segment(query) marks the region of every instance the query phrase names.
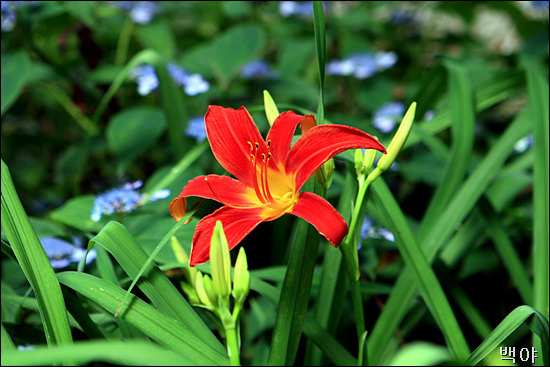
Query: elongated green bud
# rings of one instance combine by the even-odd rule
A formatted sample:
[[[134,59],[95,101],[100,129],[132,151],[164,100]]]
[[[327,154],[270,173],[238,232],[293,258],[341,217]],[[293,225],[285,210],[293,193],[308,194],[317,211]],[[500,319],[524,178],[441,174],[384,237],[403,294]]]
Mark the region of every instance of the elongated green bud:
[[[175,236],[172,236],[170,241],[172,249],[176,258],[177,262],[184,264],[189,265],[189,258],[187,254]],[[181,268],[188,281],[194,288],[195,285],[196,273],[199,271],[193,267]]]
[[[221,221],[217,221],[213,233],[211,241],[210,256],[212,275],[212,279],[215,293],[223,298],[227,298],[231,292],[231,265],[228,244]]]
[[[270,126],[272,126],[275,120],[279,115],[279,112],[277,107],[269,92],[266,90],[263,91],[264,100],[264,104],[266,116]]]
[[[205,293],[206,293],[211,305],[213,306],[217,305],[217,301],[219,297],[216,293],[214,289],[214,285],[212,280],[210,276],[206,274],[203,277],[203,281]]]
[[[382,157],[379,161],[377,167],[382,171],[387,171],[391,166],[394,162],[397,156],[402,149],[408,137],[411,130],[414,118],[416,107],[416,102],[413,102],[409,108],[402,121],[387,150],[387,154]]]
[[[204,278],[202,273],[198,272],[196,276],[195,285],[195,289],[197,293],[198,297],[200,301],[203,305],[208,307],[212,307],[213,305],[207,292],[204,283]]]
[[[221,297],[218,301],[218,308],[220,316],[220,319],[225,330],[230,329],[234,329],[236,325],[234,320],[228,307],[222,300]]]
[[[243,247],[241,247],[235,264],[234,273],[233,290],[232,294],[236,302],[243,303],[247,296],[250,290],[250,274],[248,270],[247,258],[245,251]]]

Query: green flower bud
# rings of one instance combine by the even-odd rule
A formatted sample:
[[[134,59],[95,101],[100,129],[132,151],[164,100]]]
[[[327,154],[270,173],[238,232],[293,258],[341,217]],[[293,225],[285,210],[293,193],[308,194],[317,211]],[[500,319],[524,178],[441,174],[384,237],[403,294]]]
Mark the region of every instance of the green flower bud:
[[[264,100],[264,104],[266,116],[270,126],[272,126],[275,120],[279,115],[279,112],[277,107],[269,92],[266,90],[263,91]]]
[[[331,159],[326,162],[315,172],[315,176],[319,184],[326,190],[329,188],[332,182],[332,178],[335,167],[334,161],[335,160]]]
[[[213,233],[211,241],[210,256],[212,275],[212,279],[215,293],[223,298],[227,298],[231,292],[231,265],[228,244],[221,221],[217,221]]]
[[[394,162],[397,156],[402,149],[408,137],[411,130],[416,108],[416,102],[413,102],[409,108],[402,121],[387,150],[387,154],[385,155],[379,160],[377,168],[379,168],[381,172],[388,170]]]
[[[185,282],[181,281],[180,285],[182,289],[188,297],[189,300],[191,304],[200,304],[201,302],[196,290],[193,286]]]
[[[243,247],[241,247],[235,264],[234,274],[233,289],[232,294],[236,302],[243,303],[247,296],[250,290],[250,274],[248,270],[247,259],[245,251]]]
[[[181,245],[175,236],[172,236],[170,241],[172,249],[178,263],[189,265],[189,258]],[[190,284],[195,287],[196,272],[197,274],[198,270],[193,267],[182,268],[183,273]]]
[[[220,315],[220,319],[225,330],[232,329],[234,329],[236,325],[235,326],[235,321],[232,316],[227,304],[223,302],[221,298],[219,298],[218,303],[218,307]]]
[[[210,300],[210,304],[213,306],[217,304],[218,296],[214,290],[214,285],[212,280],[210,276],[206,274],[203,277],[203,279],[204,289],[209,300]]]
[[[202,304],[207,307],[213,307],[210,297],[209,297],[204,284],[204,278],[202,273],[198,272],[196,276],[195,285],[195,289],[197,293],[199,299]]]
[[[363,169],[363,161],[364,157],[361,149],[356,149],[355,152],[354,162],[355,164],[356,173],[358,177],[364,174]]]

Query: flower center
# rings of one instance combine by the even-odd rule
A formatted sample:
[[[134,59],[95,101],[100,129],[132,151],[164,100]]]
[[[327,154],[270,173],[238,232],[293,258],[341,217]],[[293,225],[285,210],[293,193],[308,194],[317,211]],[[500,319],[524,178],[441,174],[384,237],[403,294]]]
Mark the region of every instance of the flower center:
[[[253,170],[254,184],[254,189],[257,196],[260,201],[267,206],[270,216],[278,217],[287,212],[291,211],[297,201],[297,197],[292,182],[284,172],[281,172],[272,161],[272,154],[270,149],[271,141],[267,140],[267,150],[262,152],[258,143],[254,143],[248,142],[250,148],[251,166],[251,170]]]

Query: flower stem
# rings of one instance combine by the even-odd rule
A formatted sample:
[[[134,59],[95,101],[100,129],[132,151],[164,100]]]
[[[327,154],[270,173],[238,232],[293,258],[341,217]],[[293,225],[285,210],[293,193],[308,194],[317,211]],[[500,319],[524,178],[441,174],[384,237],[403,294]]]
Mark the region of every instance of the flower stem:
[[[240,360],[238,340],[237,330],[236,327],[225,328],[226,338],[227,350],[230,361],[230,366],[240,366]]]

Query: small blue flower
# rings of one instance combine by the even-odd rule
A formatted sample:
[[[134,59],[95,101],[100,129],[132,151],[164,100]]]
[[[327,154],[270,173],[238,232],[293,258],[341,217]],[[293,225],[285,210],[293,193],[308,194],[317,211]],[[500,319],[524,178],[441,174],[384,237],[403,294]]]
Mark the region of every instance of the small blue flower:
[[[199,74],[190,74],[183,68],[178,65],[173,63],[168,63],[168,70],[175,83],[179,86],[183,86],[185,93],[191,96],[195,96],[204,93],[208,91],[210,87],[209,83]]]
[[[34,345],[18,345],[17,348],[20,351],[26,351],[33,350],[37,347]]]
[[[429,121],[433,119],[435,115],[435,111],[433,110],[428,110],[424,115],[424,119],[425,121]]]
[[[254,60],[249,62],[242,67],[240,71],[240,75],[247,79],[258,78],[272,78],[276,75],[269,65],[269,64],[264,61],[260,60]]]
[[[163,190],[159,190],[153,193],[149,200],[151,202],[164,199],[171,195],[171,191],[167,189],[161,189]]]
[[[53,268],[58,269],[64,268],[68,266],[72,263],[78,262],[86,255],[86,250],[75,246],[75,245],[60,239],[52,237],[47,237],[40,239],[40,241]],[[96,258],[97,254],[95,250],[91,249],[86,259],[86,264],[89,264]]]
[[[188,122],[188,125],[186,131],[186,135],[197,139],[197,141],[202,142],[207,137],[205,124],[204,117],[200,116],[191,118]]]
[[[12,31],[16,24],[17,18],[17,10],[25,5],[37,5],[37,1],[1,1],[0,9],[1,11],[1,31],[8,32]]]
[[[360,240],[358,244],[358,249],[362,249],[363,241],[369,238],[385,239],[391,242],[395,242],[395,238],[392,232],[385,228],[381,227],[375,226],[373,220],[367,216],[365,216],[364,220],[361,227],[360,236]]]
[[[379,71],[382,71],[390,68],[394,66],[398,59],[396,52],[389,52],[377,52],[375,55],[376,65]]]
[[[145,65],[140,65],[134,68],[129,74],[130,78],[135,79],[138,85],[138,93],[143,96],[147,95],[159,86],[159,81],[153,66],[144,64]]]
[[[154,16],[158,11],[158,3],[151,1],[135,1],[130,11],[130,16],[135,23],[142,24],[147,24],[151,22]]]
[[[285,17],[289,17],[290,16],[295,15],[303,17],[309,17],[313,15],[313,5],[312,1],[301,2],[293,1],[279,1],[279,10],[281,14]]]
[[[374,113],[373,120],[373,125],[382,132],[387,133],[393,130],[397,122],[401,120],[403,116],[405,111],[405,107],[403,103],[399,102],[390,102],[385,104],[379,109]]]
[[[529,134],[523,138],[517,141],[514,146],[514,151],[518,153],[522,153],[526,151],[534,146],[534,137],[532,133]]]
[[[343,60],[333,60],[327,63],[327,74],[332,75],[354,76],[359,79],[363,79],[370,78],[378,72],[391,68],[397,61],[397,55],[393,52],[378,52],[374,54],[365,52],[361,53],[356,53]]]
[[[184,92],[190,96],[195,96],[204,93],[208,91],[210,87],[209,83],[205,80],[203,78],[200,74],[190,74],[187,78],[184,84]]]

